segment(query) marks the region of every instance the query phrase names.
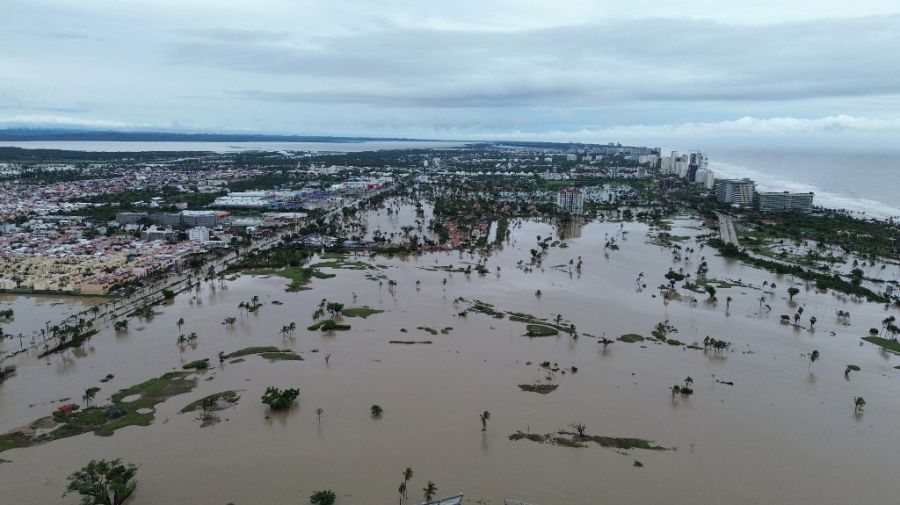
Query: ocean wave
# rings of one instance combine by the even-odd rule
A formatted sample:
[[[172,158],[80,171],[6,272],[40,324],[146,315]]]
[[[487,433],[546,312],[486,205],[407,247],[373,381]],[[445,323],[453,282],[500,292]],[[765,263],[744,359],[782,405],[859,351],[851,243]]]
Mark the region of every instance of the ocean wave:
[[[710,160],[710,168],[715,172],[716,178],[749,178],[755,180],[758,191],[776,191],[809,192],[815,193],[814,204],[825,208],[842,209],[872,217],[881,218],[900,217],[900,208],[869,198],[858,198],[826,191],[815,185],[785,178],[779,175],[759,171],[735,164]]]

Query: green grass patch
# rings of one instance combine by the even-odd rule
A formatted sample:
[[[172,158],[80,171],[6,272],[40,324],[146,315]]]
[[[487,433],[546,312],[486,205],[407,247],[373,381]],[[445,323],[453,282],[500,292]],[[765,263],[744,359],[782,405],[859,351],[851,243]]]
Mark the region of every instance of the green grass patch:
[[[879,337],[864,337],[861,339],[868,342],[882,347],[888,350],[896,353],[900,353],[900,342],[893,340],[883,338]]]
[[[279,348],[272,346],[258,346],[256,347],[248,347],[231,353],[224,356],[225,359],[237,358],[243,356],[259,354],[266,353],[275,353],[280,352]]]
[[[186,413],[200,410],[203,402],[208,399],[213,400],[217,404],[217,408],[213,410],[222,410],[218,406],[221,402],[228,404],[234,404],[239,400],[240,396],[234,391],[222,391],[224,392],[215,393],[190,403],[179,412]]]
[[[311,289],[306,285],[310,283],[312,278],[325,279],[335,277],[335,274],[322,273],[314,268],[300,267],[288,267],[281,269],[252,269],[244,271],[251,275],[277,275],[289,279],[290,283],[284,290],[288,292],[294,292]]]
[[[271,361],[301,361],[304,359],[299,355],[292,352],[283,351],[281,352],[268,352],[260,353],[259,356]]]
[[[541,337],[554,336],[559,334],[559,331],[555,328],[548,326],[533,324],[528,324],[526,327],[527,331],[526,335],[530,337]]]
[[[634,343],[643,341],[646,339],[642,336],[637,334],[630,333],[621,336],[617,340],[628,343]]]
[[[367,306],[360,307],[353,307],[345,309],[340,313],[345,317],[354,317],[367,318],[368,316],[384,312],[383,310],[373,309]]]
[[[187,372],[171,372],[164,375],[124,389],[112,395],[110,405],[86,408],[67,414],[57,414],[36,420],[31,425],[32,431],[26,430],[10,432],[0,436],[0,452],[14,448],[27,447],[92,432],[99,436],[110,436],[118,429],[128,426],[147,426],[153,422],[156,405],[174,396],[191,391],[196,385],[196,379],[187,377],[191,374]],[[126,402],[125,399],[136,395],[136,399]],[[37,435],[39,429],[43,430]]]
[[[440,333],[445,335],[450,333],[453,329],[453,327],[445,327],[440,330]]]

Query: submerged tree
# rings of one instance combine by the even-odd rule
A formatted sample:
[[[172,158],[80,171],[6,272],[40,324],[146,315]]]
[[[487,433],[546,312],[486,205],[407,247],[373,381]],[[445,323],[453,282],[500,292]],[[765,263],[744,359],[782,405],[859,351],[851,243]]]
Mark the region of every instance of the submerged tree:
[[[291,404],[298,398],[300,393],[299,389],[293,388],[282,390],[272,386],[269,386],[261,398],[262,403],[269,405],[270,408],[274,410],[283,409],[287,407]]]
[[[854,397],[854,412],[857,414],[861,414],[864,410],[864,408],[866,404],[866,402],[863,397]]]
[[[787,290],[789,296],[789,300],[792,301],[793,297],[799,293],[799,289],[795,287],[791,286]]]
[[[813,350],[809,355],[808,357],[810,366],[820,358],[820,354],[818,350]]]
[[[383,408],[379,405],[376,404],[371,406],[370,411],[371,415],[374,417],[378,418],[382,417],[383,413]]]
[[[482,426],[482,431],[486,431],[486,429],[487,421],[490,419],[491,415],[489,411],[485,411],[479,416]]]
[[[586,425],[582,423],[575,422],[571,422],[573,423],[570,423],[570,427],[574,429],[577,432],[578,436],[583,438],[585,435],[586,429]]]
[[[436,485],[433,481],[429,480],[427,483],[425,488],[423,488],[424,498],[426,502],[430,502],[434,497],[438,489]]]
[[[137,472],[137,467],[132,464],[122,464],[120,459],[110,460],[92,460],[84,467],[69,476],[66,493],[74,492],[81,495],[82,505],[122,505],[136,489],[135,477]]]

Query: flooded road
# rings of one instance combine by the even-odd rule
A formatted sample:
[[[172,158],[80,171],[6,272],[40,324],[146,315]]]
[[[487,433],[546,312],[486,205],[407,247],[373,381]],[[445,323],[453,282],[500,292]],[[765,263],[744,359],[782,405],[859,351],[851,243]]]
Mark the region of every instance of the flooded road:
[[[464,492],[468,503],[502,503],[503,496],[518,496],[541,505],[638,504],[888,503],[900,490],[895,465],[900,444],[896,431],[900,401],[900,359],[858,339],[897,310],[808,289],[802,282],[793,307],[785,292],[792,280],[717,257],[689,239],[703,231],[690,219],[675,220],[671,234],[687,238],[680,245],[696,249],[689,262],[673,263],[671,250],[648,242],[646,224],[593,223],[567,233],[566,248],[550,247],[540,266],[525,272],[536,237],[557,236],[552,225],[532,221],[510,226],[511,239],[487,259],[486,276],[434,270],[440,264],[461,268],[482,258],[456,252],[427,254],[406,259],[350,257],[386,267],[378,270],[324,269],[335,278],[313,280],[312,290],[286,293],[286,278],[243,276],[222,286],[205,282],[202,293],[182,293],[151,320],[132,319],[125,334],[104,328],[80,350],[18,362],[18,373],[0,386],[0,432],[11,431],[51,412],[64,397],[77,402],[86,388],[100,385],[99,404],[113,393],[201,358],[211,358],[212,369],[198,373],[198,388],[157,405],[156,421],[149,427],[127,427],[108,437],[84,435],[0,453],[0,502],[14,504],[78,502],[73,495],[60,500],[66,476],[93,458],[121,458],[139,465],[138,489],[131,504],[190,503],[202,504],[305,503],[314,489],[335,489],[339,504],[395,504],[403,468],[413,467],[410,498],[417,501],[427,480],[434,480],[441,496]],[[507,439],[513,432],[552,433],[574,422],[585,424],[590,435],[643,438],[677,450],[662,451],[574,448]],[[721,281],[715,306],[696,292],[697,303],[663,299],[657,288],[670,266],[694,273],[703,255],[709,264],[708,278]],[[525,324],[470,311],[460,297],[494,304],[495,309],[572,322],[580,335],[527,338]],[[321,299],[386,311],[366,318],[343,318],[352,329],[330,333],[306,330]],[[201,397],[224,390],[240,390],[238,405],[220,412],[221,422],[206,428],[179,409]],[[732,342],[732,349],[720,355],[648,340],[653,326],[665,319],[679,331],[670,336],[690,345],[708,336]],[[251,355],[244,362],[219,365],[215,355],[261,344],[296,350],[306,360],[273,362]],[[300,401],[288,412],[271,413],[258,399],[269,385],[301,388]],[[604,352],[596,337],[616,338],[629,332],[649,337],[642,343],[613,342]],[[694,395],[674,398],[669,388],[692,376]],[[803,305],[802,329],[779,322],[779,315],[794,312]],[[241,314],[236,306],[256,295],[263,304],[257,314]],[[520,391],[518,384],[558,384],[548,395]],[[176,336],[193,331],[198,333],[196,346],[178,346]],[[864,396],[868,404],[861,418],[853,414],[853,396]],[[551,374],[538,364],[547,360],[570,372]],[[281,336],[280,327],[293,321],[298,327],[293,338]],[[852,313],[849,326],[835,318],[838,308]],[[367,227],[387,229],[388,218],[383,214]],[[391,340],[430,340],[432,344],[396,345]],[[373,403],[385,408],[381,420],[369,416]],[[492,414],[484,433],[478,415],[486,409]],[[849,363],[862,368],[846,380],[844,370]],[[810,365],[807,354],[816,349],[822,358]],[[434,335],[417,327],[452,330]],[[221,323],[229,315],[238,318],[233,327]],[[581,273],[568,265],[582,257]],[[762,282],[778,284],[768,295]],[[819,319],[810,332],[808,317]],[[612,238],[619,249],[604,248]]]

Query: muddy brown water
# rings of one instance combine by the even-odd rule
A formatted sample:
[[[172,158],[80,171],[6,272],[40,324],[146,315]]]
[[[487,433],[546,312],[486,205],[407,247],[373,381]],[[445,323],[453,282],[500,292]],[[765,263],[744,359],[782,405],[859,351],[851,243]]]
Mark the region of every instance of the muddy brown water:
[[[139,488],[131,504],[188,503],[206,504],[305,503],[314,489],[335,489],[340,504],[395,504],[403,468],[414,468],[410,497],[419,498],[426,480],[436,481],[441,495],[465,492],[467,499],[501,504],[503,496],[518,496],[542,505],[614,503],[757,504],[890,503],[900,490],[896,474],[900,393],[900,358],[858,341],[893,310],[802,288],[795,301],[804,306],[803,325],[812,314],[819,318],[814,333],[778,323],[779,314],[794,314],[785,294],[791,280],[721,259],[707,248],[697,252],[685,271],[693,271],[705,254],[712,279],[737,279],[759,287],[764,280],[776,282],[775,295],[765,295],[772,312],[759,316],[758,289],[739,287],[718,290],[718,306],[705,303],[664,302],[655,288],[672,262],[670,251],[646,242],[646,226],[625,222],[626,237],[604,258],[603,243],[620,232],[619,223],[592,223],[569,235],[568,248],[551,248],[540,269],[528,274],[516,268],[517,260],[527,261],[536,236],[554,233],[549,224],[528,222],[512,227],[512,239],[487,260],[490,273],[483,277],[421,269],[473,260],[456,252],[374,261],[389,268],[378,272],[399,283],[394,291],[364,277],[372,271],[332,270],[338,277],[313,281],[312,290],[286,294],[286,279],[243,276],[219,289],[206,284],[201,295],[182,294],[151,321],[132,320],[127,334],[104,329],[82,349],[40,360],[21,359],[17,374],[0,386],[0,431],[10,431],[49,413],[63,397],[78,400],[86,387],[101,386],[98,399],[194,360],[258,344],[296,349],[306,361],[269,362],[254,356],[200,373],[197,390],[157,405],[154,425],[126,428],[105,439],[90,434],[0,454],[13,462],[0,465],[0,503],[78,503],[74,495],[60,499],[67,475],[91,459],[120,457],[139,465]],[[524,324],[470,312],[462,319],[455,298],[477,298],[507,310],[572,320],[580,333],[613,338],[631,332],[648,336],[654,324],[667,318],[679,331],[674,337],[689,344],[708,335],[733,342],[733,350],[720,357],[666,345],[613,343],[606,352],[589,336],[526,339]],[[675,451],[617,451],[596,447],[574,449],[506,439],[518,430],[547,434],[575,421],[586,423],[588,434],[648,438]],[[367,319],[347,318],[351,331],[322,334],[305,330],[320,299],[386,310]],[[221,422],[201,429],[194,415],[177,412],[192,400],[223,390],[243,390],[238,405],[220,412]],[[301,400],[287,413],[270,413],[258,400],[267,385],[301,387]],[[552,379],[560,388],[546,395],[523,392],[516,385],[546,381],[542,360],[579,370]],[[689,376],[695,380],[693,397],[673,400],[668,388]],[[176,319],[185,318],[183,333],[198,332],[198,346],[178,349]],[[239,315],[237,305],[257,294],[264,304],[257,315]],[[581,275],[552,267],[581,255],[585,263]],[[680,220],[672,232],[679,235],[699,234],[694,221]],[[853,416],[852,397],[862,395],[868,403],[863,417]],[[298,323],[294,339],[284,339],[278,330],[291,321]],[[841,325],[833,314],[839,309],[851,311],[851,326]],[[426,333],[417,326],[454,327],[448,335]],[[432,340],[432,345],[390,345],[388,340]],[[493,415],[484,434],[477,416],[486,409]],[[649,288],[636,291],[634,279],[643,271]],[[819,349],[822,360],[810,366],[804,354]],[[842,372],[848,363],[862,367],[846,381]],[[380,420],[369,416],[372,403],[386,411]],[[239,317],[233,328],[220,324],[227,315]],[[98,381],[111,372],[115,377],[105,384]],[[726,313],[725,296],[734,298]],[[315,409],[325,410],[319,424]]]

